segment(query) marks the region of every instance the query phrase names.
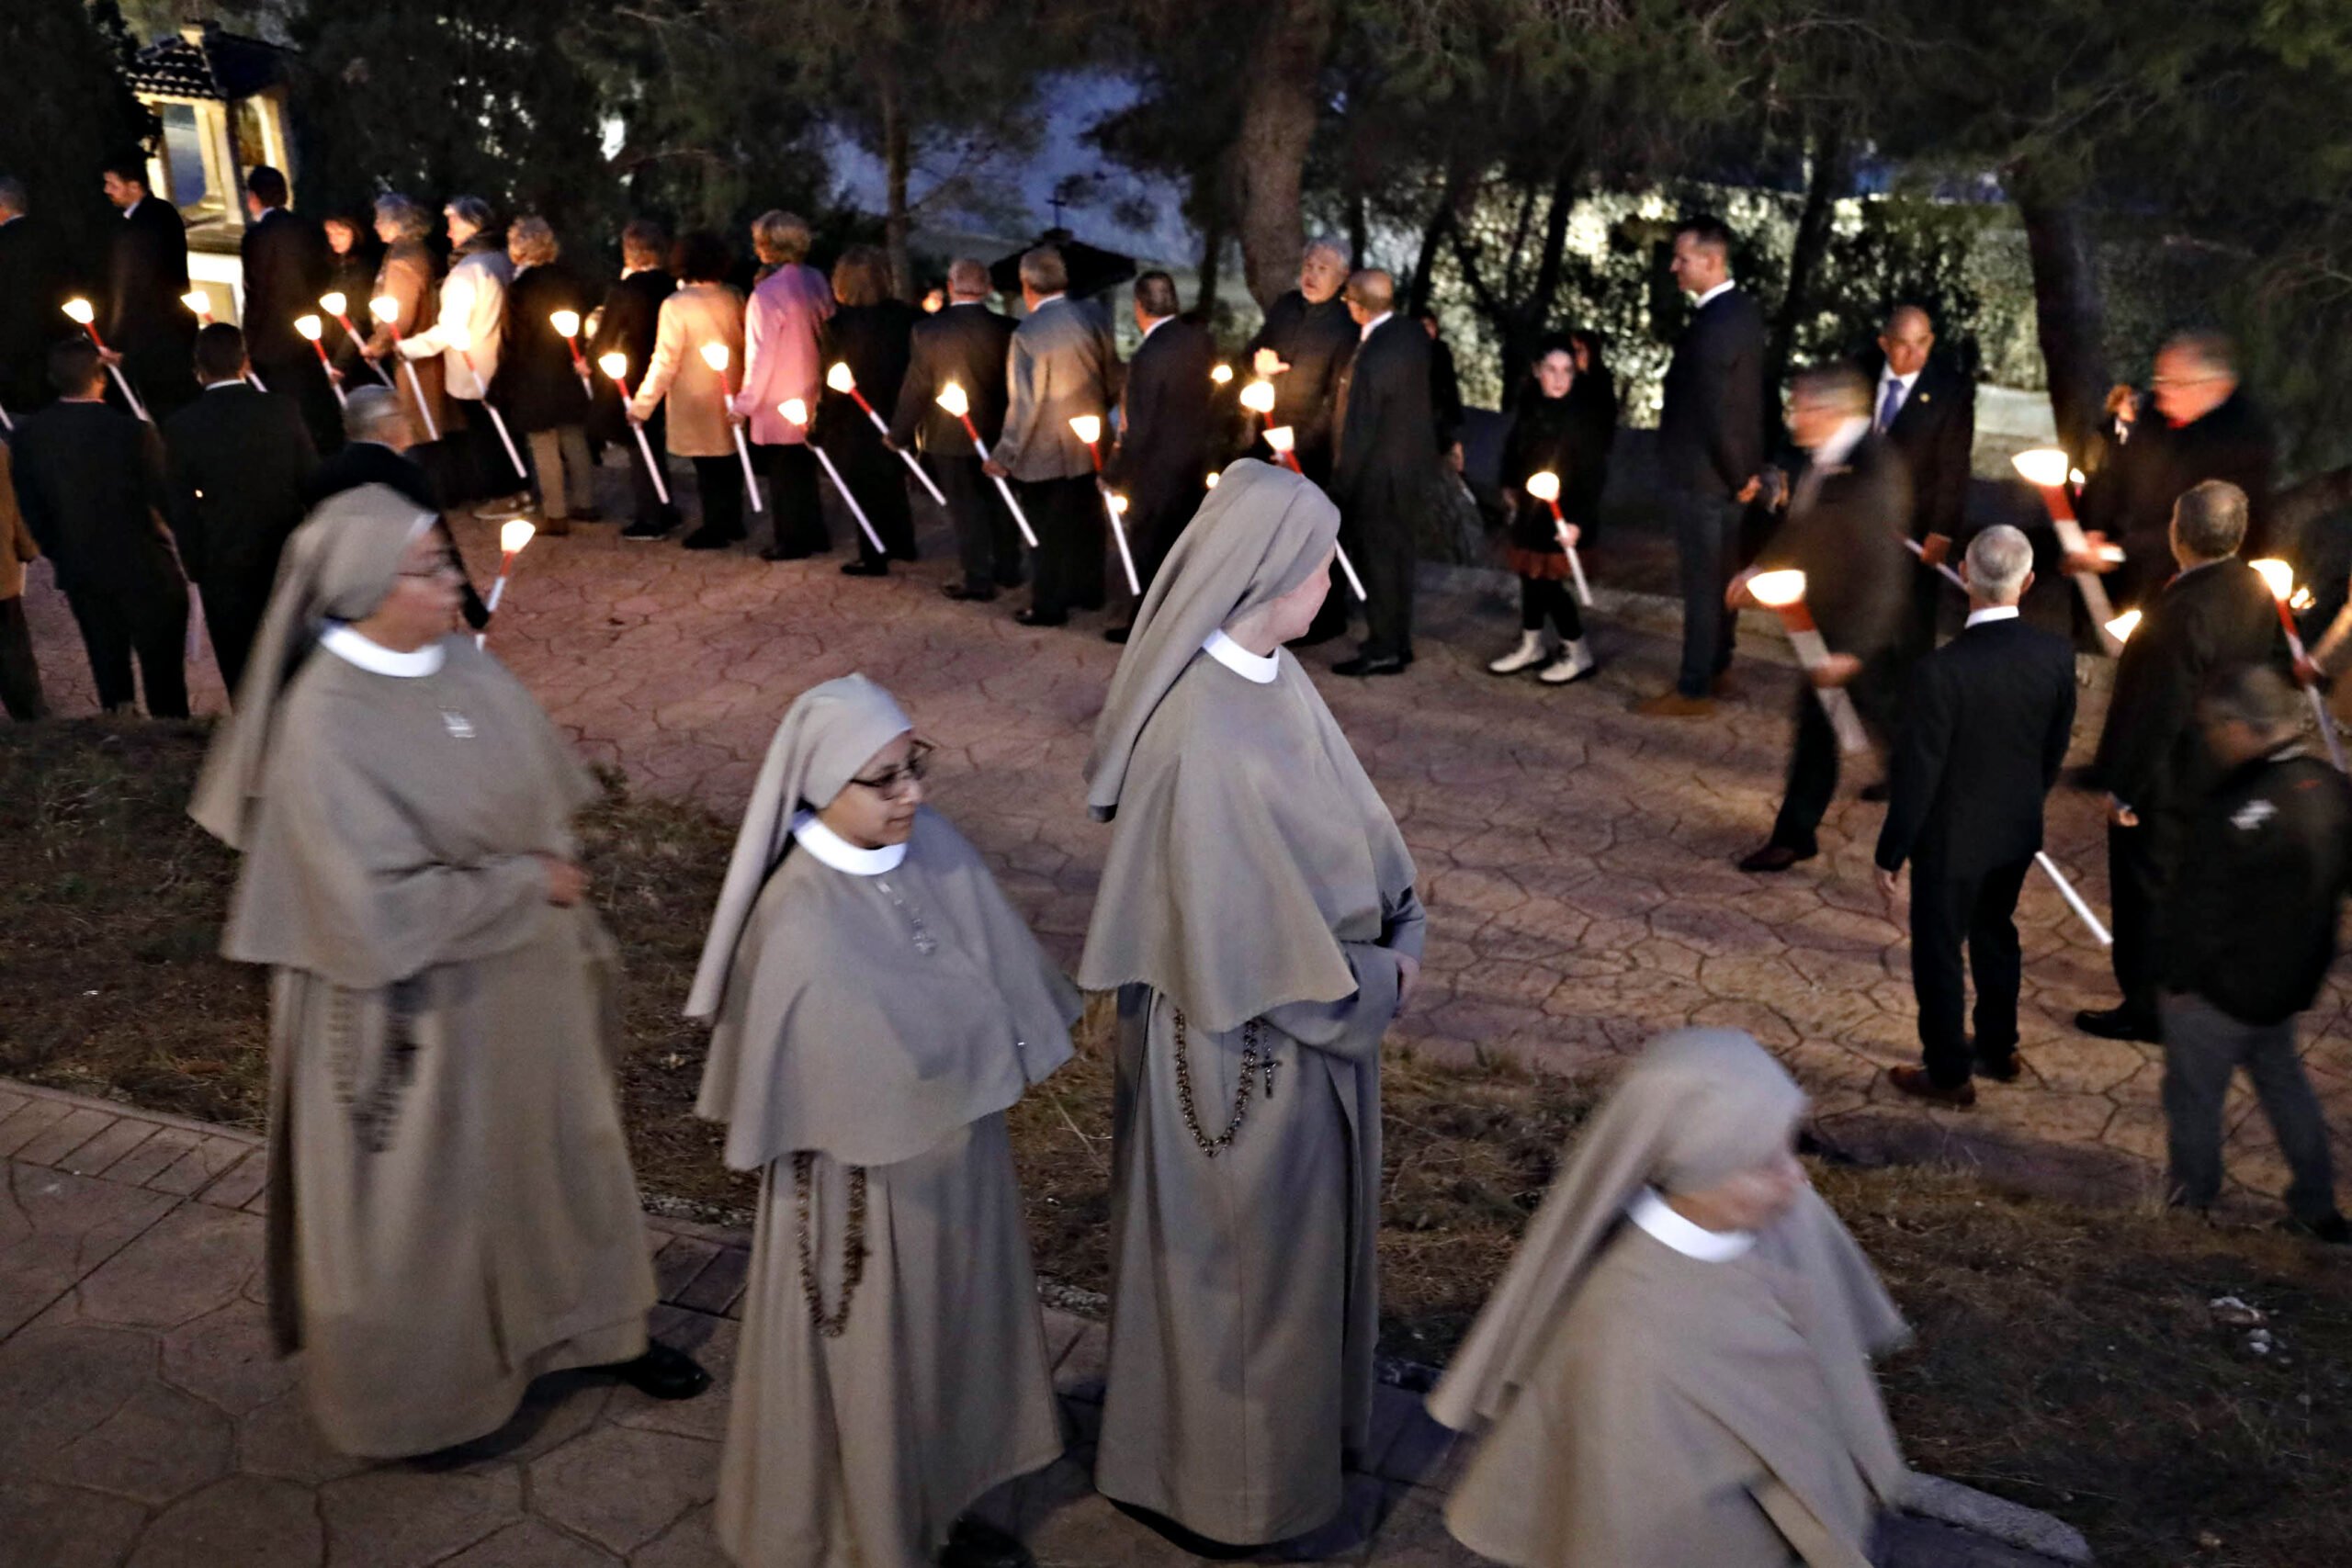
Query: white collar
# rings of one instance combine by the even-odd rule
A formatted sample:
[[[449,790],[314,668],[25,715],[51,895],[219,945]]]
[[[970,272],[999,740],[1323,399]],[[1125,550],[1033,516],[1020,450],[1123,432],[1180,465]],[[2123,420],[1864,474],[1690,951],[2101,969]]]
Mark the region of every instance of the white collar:
[[[2020,613],[2018,605],[1995,605],[1973,611],[1966,617],[1963,629],[1972,628],[1979,625],[2018,618]]]
[[[1825,472],[1846,463],[1860,442],[1871,430],[1871,421],[1866,417],[1856,416],[1846,419],[1811,456],[1811,463],[1817,471]]]
[[[143,195],[129,207],[122,209],[122,216],[127,220],[132,216],[140,206],[150,198]]]
[[[1694,303],[1694,310],[1702,309],[1715,299],[1736,288],[1736,280],[1727,277],[1724,281],[1698,295]]]
[[[1749,1250],[1755,1243],[1755,1234],[1747,1231],[1717,1232],[1702,1228],[1672,1209],[1659,1193],[1646,1186],[1627,1208],[1627,1218],[1649,1235],[1678,1253],[1700,1261],[1717,1262],[1734,1259]]]
[[[965,299],[949,298],[946,308],[978,307],[985,308],[988,302],[986,299]]]
[[[1897,375],[1887,369],[1883,371],[1881,381],[1882,388],[1889,381],[1900,384],[1907,397],[1922,371],[1915,371],[1906,375]]]
[[[1279,674],[1279,653],[1263,656],[1252,654],[1220,629],[1212,632],[1203,644],[1203,650],[1224,666],[1255,683],[1271,685]]]
[[[382,675],[402,678],[419,678],[435,674],[443,666],[447,653],[438,640],[409,653],[391,649],[370,639],[342,621],[329,621],[320,637],[321,646],[357,668]]]
[[[209,391],[243,387],[248,385],[241,376],[206,384],[202,390]]]
[[[1041,310],[1047,305],[1064,299],[1066,296],[1064,292],[1057,292],[1041,297],[1031,311],[1032,315]]]
[[[1393,310],[1384,311],[1363,324],[1360,333],[1360,342],[1367,341],[1374,332],[1392,318]]]
[[[1170,317],[1159,317],[1152,319],[1142,330],[1141,340],[1148,340],[1151,334],[1174,318]]]
[[[896,870],[905,860],[908,845],[901,843],[868,850],[852,844],[822,823],[814,811],[802,810],[794,817],[790,830],[797,842],[827,867],[853,875],[874,876]]]

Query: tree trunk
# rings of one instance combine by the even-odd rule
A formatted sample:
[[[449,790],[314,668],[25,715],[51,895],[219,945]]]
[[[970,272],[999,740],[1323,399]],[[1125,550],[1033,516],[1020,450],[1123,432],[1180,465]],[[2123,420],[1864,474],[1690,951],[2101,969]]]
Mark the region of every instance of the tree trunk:
[[[1204,323],[1214,326],[1220,281],[1221,266],[1227,233],[1222,200],[1209,204],[1202,223],[1202,247],[1199,264],[1195,310]]]
[[[1347,211],[1351,246],[1351,270],[1363,270],[1369,265],[1370,225],[1367,200],[1360,185],[1350,189],[1347,199]]]
[[[1330,40],[1337,0],[1272,0],[1247,84],[1236,148],[1239,229],[1247,286],[1263,309],[1294,284],[1305,243],[1301,203],[1304,169],[1318,110],[1318,80]]]
[[[1408,311],[1416,316],[1430,307],[1434,270],[1440,246],[1454,220],[1469,179],[1470,159],[1458,154],[1449,159],[1443,183],[1437,204],[1426,222],[1409,285]]]
[[[2061,442],[2078,463],[2082,460],[2099,424],[2109,381],[2105,365],[2103,305],[2079,209],[2072,198],[2038,189],[2030,175],[2019,180],[2017,199],[2029,246],[2039,335],[2054,419]]]
[[[1576,155],[1564,155],[1555,173],[1535,276],[1528,295],[1517,305],[1513,329],[1505,335],[1502,344],[1503,405],[1510,408],[1526,386],[1538,346],[1546,334],[1565,262],[1566,239],[1582,164]]]
[[[1827,252],[1837,198],[1845,192],[1851,175],[1843,126],[1834,126],[1815,135],[1806,195],[1793,238],[1786,288],[1772,323],[1767,355],[1768,388],[1776,390],[1783,385],[1795,350],[1796,334],[1812,304],[1814,280]]]
[[[900,98],[897,62],[886,59],[880,67],[878,87],[883,157],[886,172],[885,240],[894,292],[901,300],[913,299],[908,199],[911,141]]]

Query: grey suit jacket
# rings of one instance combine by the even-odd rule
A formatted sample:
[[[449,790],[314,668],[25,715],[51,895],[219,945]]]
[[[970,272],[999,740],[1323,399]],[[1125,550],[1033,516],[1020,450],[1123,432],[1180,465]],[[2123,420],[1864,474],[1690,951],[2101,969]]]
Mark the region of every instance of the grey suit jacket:
[[[1008,407],[1002,432],[990,455],[1017,479],[1030,482],[1080,477],[1093,472],[1093,459],[1068,424],[1072,417],[1090,413],[1102,420],[1107,442],[1110,412],[1117,397],[1120,367],[1108,321],[1095,307],[1063,297],[1046,301],[1022,321],[1012,336],[1007,363]]]

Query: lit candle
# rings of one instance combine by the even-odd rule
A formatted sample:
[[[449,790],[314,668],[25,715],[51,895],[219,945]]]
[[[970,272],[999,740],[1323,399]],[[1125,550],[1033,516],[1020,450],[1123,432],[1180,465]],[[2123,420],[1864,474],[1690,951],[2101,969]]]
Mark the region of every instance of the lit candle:
[[[2041,491],[2062,548],[2069,557],[2089,554],[2088,543],[2076,519],[2067,484],[2072,472],[2065,452],[2055,448],[2039,448],[2017,454],[2011,460],[2016,470]],[[2104,629],[2115,614],[2098,573],[2085,570],[2072,575],[2092,620]],[[2109,640],[2109,652],[2120,652],[2120,640]]]
[[[1789,569],[1758,573],[1747,580],[1747,592],[1756,602],[1777,612],[1803,667],[1811,672],[1826,665],[1831,655],[1804,603],[1806,581],[1804,571]],[[1841,750],[1851,754],[1867,750],[1869,741],[1849,694],[1840,687],[1816,685],[1815,691],[1838,737]]]
[[[749,451],[742,423],[734,414],[729,399],[729,389],[724,379],[731,360],[730,349],[724,343],[709,342],[701,346],[700,354],[707,365],[722,378],[722,404],[727,407],[729,424],[754,513],[763,512],[764,507]]]
[[[1213,366],[1210,376],[1213,384],[1219,387],[1227,386],[1234,379],[1234,371],[1229,364],[1220,362]]]
[[[95,310],[87,299],[77,297],[66,300],[62,307],[65,314],[85,331],[102,355],[108,352],[95,325]],[[153,421],[118,366],[110,360],[106,363],[110,376],[137,417],[152,424]]]
[[[839,494],[851,512],[877,556],[887,557],[888,552],[871,522],[822,446],[812,440],[807,444],[823,467]],[[804,400],[793,398],[778,403],[778,412],[787,423],[806,432],[809,422],[809,412]]]
[[[1283,465],[1293,471],[1303,475],[1303,471],[1294,454],[1294,432],[1291,426],[1270,427],[1263,432],[1263,438]]]
[[[1139,599],[1142,591],[1124,524],[1124,518],[1129,504],[1126,496],[1107,491],[1102,491],[1108,517],[1124,570],[1132,594]]]
[[[1097,416],[1089,413],[1071,417],[1068,423],[1074,434],[1088,447],[1094,469],[1099,476],[1102,469],[1099,444],[1102,431],[1102,420]]]
[[[888,426],[858,389],[852,369],[844,361],[836,361],[828,373],[825,383],[831,390],[850,396],[865,412],[876,429],[888,445]],[[901,448],[894,448],[909,470],[938,505],[946,505],[944,495],[917,461],[913,454]]]
[[[649,443],[643,425],[629,409],[629,392],[625,380],[628,371],[628,358],[625,353],[614,350],[600,356],[598,365],[615,384],[622,404],[623,412],[632,432],[661,502],[665,508],[671,504],[662,464],[657,461]]]
[[[1558,502],[1560,481],[1556,472],[1544,469],[1529,476],[1525,487],[1529,494],[1547,504],[1555,519],[1556,535],[1570,566],[1580,603],[1589,609],[1593,602],[1576,546],[1576,538]]]
[[[1270,416],[1275,404],[1275,390],[1271,381],[1263,378],[1257,378],[1246,384],[1238,395],[1238,401],[1244,409],[1261,418]]]
[[[182,304],[198,318],[200,324],[210,325],[214,318],[209,308],[209,295],[203,289],[192,288],[181,296]]]
[[[2346,771],[2346,757],[2324,697],[2312,675],[2312,668],[2290,606],[2297,592],[2291,567],[2282,559],[2264,558],[2248,563],[2261,576],[2271,592],[2293,662],[2298,682],[2305,692],[2332,761],[2340,772]]]
[[[1212,470],[1204,476],[1204,489],[1211,490],[1216,488],[1221,476],[1217,471]]]
[[[316,354],[323,370],[329,371],[329,381],[340,406],[347,406],[347,397],[339,382],[332,376],[330,364],[322,344],[323,323],[318,315],[305,314],[295,319],[294,325],[298,333],[309,342]]]
[[[558,310],[550,313],[550,325],[565,341],[577,375],[584,391],[593,399],[593,383],[585,360],[576,341],[582,321],[577,312],[568,310]]]
[[[984,463],[989,460],[989,450],[969,415],[969,401],[960,384],[950,381],[934,396],[936,404],[961,423],[973,443],[977,453]],[[1039,547],[1038,540],[1005,478],[1001,475],[991,475],[991,479],[1013,518],[1027,547],[1034,551]]]
[[[526,471],[500,411],[488,398],[488,385],[470,357],[471,332],[462,321],[445,319],[438,327],[443,337],[458,355],[480,390],[477,405],[489,414],[518,480],[524,478]]]
[[[411,387],[413,400],[425,425],[428,442],[438,442],[438,431],[430,404],[424,396],[414,361],[401,355],[401,363]],[[387,328],[396,351],[402,338],[397,323],[401,313],[401,304],[393,296],[375,296],[369,302],[370,314]]]
[[[2143,617],[2143,612],[2135,608],[2122,613],[2103,623],[2102,628],[2120,648],[2136,630]]]
[[[502,554],[501,565],[491,590],[485,600],[485,610],[493,615],[497,612],[515,559],[535,536],[536,527],[529,520],[517,518],[503,525],[500,533]],[[486,639],[486,630],[476,635],[477,647],[481,647]]]

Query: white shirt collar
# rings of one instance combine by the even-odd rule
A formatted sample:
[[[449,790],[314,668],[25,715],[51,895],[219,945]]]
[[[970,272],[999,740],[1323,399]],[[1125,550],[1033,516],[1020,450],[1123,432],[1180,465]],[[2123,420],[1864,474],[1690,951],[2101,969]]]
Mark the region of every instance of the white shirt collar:
[[[208,383],[204,386],[203,390],[208,391],[243,387],[248,385],[241,376]]]
[[[2020,613],[2018,605],[1996,605],[1972,611],[1966,618],[1963,629],[1972,628],[1981,624],[2017,619]]]
[[[1715,299],[1736,287],[1735,279],[1727,279],[1699,295],[1694,302],[1694,309],[1702,309]]]
[[[1159,317],[1151,319],[1143,329],[1141,338],[1147,341],[1151,334],[1174,318],[1170,317]]]
[[[1649,1235],[1678,1253],[1701,1261],[1717,1262],[1734,1259],[1749,1250],[1756,1241],[1752,1232],[1715,1232],[1701,1227],[1672,1209],[1657,1190],[1645,1187],[1628,1207],[1627,1218]]]
[[[420,678],[436,673],[445,662],[446,651],[438,640],[409,653],[389,649],[362,635],[346,623],[329,620],[320,638],[321,646],[347,662],[370,672],[400,678]]]
[[[1229,637],[1221,628],[1212,632],[1203,644],[1203,649],[1219,663],[1255,683],[1272,684],[1279,674],[1279,653],[1263,656],[1253,654]]]
[[[143,196],[137,199],[130,206],[122,209],[122,216],[127,220],[136,212],[137,209],[150,197]]]
[[[1846,419],[1811,457],[1812,465],[1817,470],[1824,471],[1844,464],[1860,441],[1872,429],[1870,418],[1857,416]]]
[[[1392,318],[1394,311],[1384,311],[1363,324],[1360,333],[1360,342],[1367,341],[1374,332]]]
[[[1040,298],[1030,313],[1034,314],[1047,305],[1064,299],[1065,292],[1057,291]]]
[[[1897,375],[1887,369],[1883,371],[1880,383],[1883,398],[1884,385],[1890,381],[1900,383],[1906,399],[1922,371],[1915,371],[1905,375]]]
[[[868,850],[852,844],[827,827],[813,811],[803,810],[795,816],[790,829],[796,840],[824,865],[852,875],[875,876],[895,870],[904,862],[908,846],[902,843]]]

